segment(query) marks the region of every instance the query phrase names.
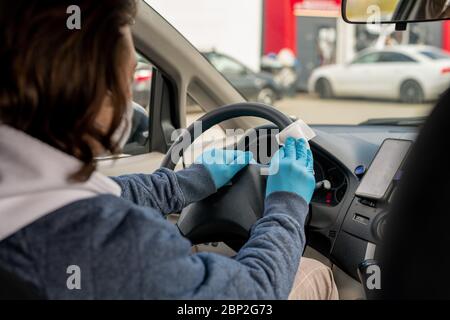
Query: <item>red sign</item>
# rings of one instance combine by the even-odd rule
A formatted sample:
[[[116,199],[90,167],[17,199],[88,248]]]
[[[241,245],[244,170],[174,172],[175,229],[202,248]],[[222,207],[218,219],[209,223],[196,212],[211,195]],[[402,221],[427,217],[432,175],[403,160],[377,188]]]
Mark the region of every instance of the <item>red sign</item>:
[[[295,10],[310,10],[331,11],[335,11],[340,9],[341,1],[339,0],[299,0],[295,5]]]

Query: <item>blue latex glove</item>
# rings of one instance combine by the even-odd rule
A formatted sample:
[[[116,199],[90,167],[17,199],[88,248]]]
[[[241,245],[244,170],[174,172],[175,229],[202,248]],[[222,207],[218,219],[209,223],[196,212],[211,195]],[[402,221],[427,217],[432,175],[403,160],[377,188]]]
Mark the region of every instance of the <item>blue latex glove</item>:
[[[315,181],[313,165],[313,158],[311,150],[307,148],[305,139],[296,140],[292,138],[287,138],[285,145],[273,157],[271,161],[266,190],[266,196],[278,191],[290,192],[295,193],[300,196],[308,203],[310,202],[315,189]]]
[[[206,151],[196,159],[195,163],[205,166],[211,175],[217,189],[221,188],[229,182],[236,174],[250,163],[253,162],[253,154],[250,152],[245,152],[237,150],[211,149]]]

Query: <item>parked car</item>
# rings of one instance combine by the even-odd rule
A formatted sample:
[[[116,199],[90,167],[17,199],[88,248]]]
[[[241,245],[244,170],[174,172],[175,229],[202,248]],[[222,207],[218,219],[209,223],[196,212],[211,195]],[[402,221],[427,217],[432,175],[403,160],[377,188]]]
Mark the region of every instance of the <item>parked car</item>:
[[[133,100],[137,103],[143,107],[148,111],[148,107],[150,102],[151,88],[152,77],[153,67],[150,62],[149,62],[139,54],[137,54],[137,64],[133,82]]]
[[[450,86],[450,54],[434,47],[411,45],[388,46],[382,50],[370,49],[362,51],[351,63],[325,66],[320,67],[314,70],[309,80],[308,88],[310,93],[317,93],[321,98],[344,97],[382,98],[399,100],[406,103],[421,103],[436,99]]]
[[[276,101],[282,98],[282,90],[278,84],[276,83],[272,74],[265,72],[255,73],[243,64],[235,59],[227,55],[215,52],[203,52],[204,55],[220,73],[222,73],[244,97],[250,101],[254,101],[271,105]]]

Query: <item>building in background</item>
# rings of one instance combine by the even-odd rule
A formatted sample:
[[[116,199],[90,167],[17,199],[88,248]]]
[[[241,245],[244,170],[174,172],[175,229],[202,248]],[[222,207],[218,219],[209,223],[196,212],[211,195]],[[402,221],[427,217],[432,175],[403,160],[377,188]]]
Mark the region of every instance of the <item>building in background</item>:
[[[180,0],[145,0],[159,12],[195,46],[202,51],[215,51],[232,57],[256,72],[260,72],[262,61],[272,61],[273,70],[277,69],[275,58],[281,52],[292,52],[296,60],[295,71],[297,75],[297,89],[306,90],[308,79],[312,71],[319,66],[334,63],[344,63],[350,61],[359,50],[385,42],[383,37],[388,37],[390,43],[419,43],[431,45],[450,51],[450,21],[422,24],[410,24],[406,32],[389,32],[389,26],[383,28],[383,35],[372,26],[346,24],[341,17],[341,0]],[[280,77],[288,73],[283,71],[283,65],[278,61],[278,71],[274,72]],[[268,69],[267,65],[263,65],[264,69]]]
[[[201,51],[216,51],[234,58],[256,72],[260,70],[262,54],[263,26],[263,16],[264,0],[145,0],[165,18],[197,48]]]
[[[362,49],[376,44],[380,37],[380,31],[365,25],[348,25],[341,18],[341,0],[265,0],[264,21],[264,54],[275,54],[283,49],[289,48],[295,53],[300,64],[298,88],[304,90],[311,72],[319,66],[332,63],[343,63],[352,59],[356,52]],[[393,43],[400,43],[404,44],[415,43],[432,45],[450,51],[450,21],[425,24],[411,24],[406,32],[399,33],[395,32],[389,33],[389,39]]]

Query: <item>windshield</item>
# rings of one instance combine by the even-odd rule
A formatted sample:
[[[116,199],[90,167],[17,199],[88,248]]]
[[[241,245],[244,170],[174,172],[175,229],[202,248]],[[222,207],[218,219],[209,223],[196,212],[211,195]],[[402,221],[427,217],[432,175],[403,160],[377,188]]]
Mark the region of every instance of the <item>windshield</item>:
[[[450,27],[448,22],[410,24],[405,32],[396,32],[393,25],[351,25],[344,22],[340,16],[340,0],[213,0],[145,0],[191,42],[248,101],[256,101],[272,105],[287,114],[301,119],[310,124],[377,124],[385,122],[390,124],[419,123],[429,114],[437,99],[450,85],[450,42],[448,38]],[[188,108],[195,118],[201,116],[200,108]]]

